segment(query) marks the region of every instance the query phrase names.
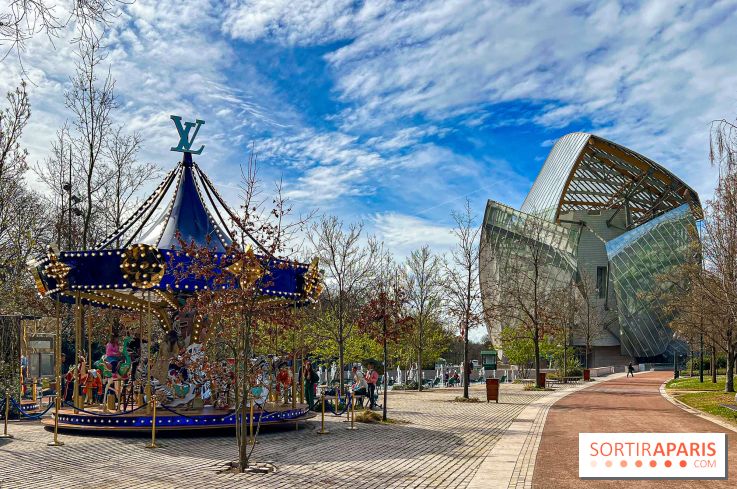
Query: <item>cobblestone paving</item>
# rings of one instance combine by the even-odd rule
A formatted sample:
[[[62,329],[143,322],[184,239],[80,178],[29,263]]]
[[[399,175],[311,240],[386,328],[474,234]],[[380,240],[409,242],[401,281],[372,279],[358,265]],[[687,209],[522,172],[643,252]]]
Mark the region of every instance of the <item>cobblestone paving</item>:
[[[65,434],[59,437],[67,444],[62,447],[46,447],[53,436],[37,423],[11,423],[10,432],[16,436],[14,440],[0,440],[0,488],[67,488],[134,487],[157,488],[189,487],[320,488],[347,487],[351,489],[429,487],[466,488],[485,457],[508,426],[529,403],[548,393],[542,392],[524,392],[519,385],[503,385],[500,403],[456,403],[451,400],[461,394],[460,389],[437,389],[427,392],[391,392],[389,396],[390,417],[408,424],[378,425],[358,424],[359,430],[349,431],[343,418],[327,416],[325,425],[331,434],[318,436],[319,417],[306,423],[305,429],[260,434],[253,461],[274,463],[277,467],[277,473],[264,475],[218,474],[217,468],[238,455],[232,436],[180,437],[162,439],[163,449],[144,450],[147,439],[139,437],[110,438]],[[471,395],[482,398],[484,394],[481,386],[473,386]]]

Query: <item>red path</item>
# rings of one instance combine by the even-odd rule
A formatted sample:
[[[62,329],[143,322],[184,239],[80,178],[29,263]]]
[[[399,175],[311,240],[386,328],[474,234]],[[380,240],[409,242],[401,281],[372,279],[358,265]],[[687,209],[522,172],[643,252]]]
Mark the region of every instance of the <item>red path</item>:
[[[737,433],[688,413],[663,398],[659,392],[659,386],[673,375],[667,372],[640,373],[633,378],[621,378],[604,382],[563,398],[551,407],[546,422],[535,465],[533,487],[537,489],[582,488],[716,488],[737,488]],[[654,480],[579,480],[578,475],[578,432],[726,432],[728,436],[728,480],[714,481]]]

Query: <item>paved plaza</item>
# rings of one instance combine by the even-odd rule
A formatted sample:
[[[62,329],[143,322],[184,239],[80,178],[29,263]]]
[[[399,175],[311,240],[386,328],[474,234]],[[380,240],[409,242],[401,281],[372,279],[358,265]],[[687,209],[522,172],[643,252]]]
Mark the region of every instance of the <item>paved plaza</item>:
[[[67,445],[55,448],[45,446],[53,435],[34,422],[11,423],[12,441],[0,440],[0,488],[73,488],[126,487],[167,488],[184,486],[278,488],[332,487],[369,488],[439,487],[456,488],[476,487],[484,473],[479,468],[504,434],[509,437],[511,424],[532,407],[545,404],[551,393],[523,391],[520,385],[503,385],[500,403],[465,403],[451,402],[462,393],[460,389],[437,389],[423,393],[394,391],[390,393],[390,417],[401,422],[393,425],[359,425],[358,431],[349,431],[343,418],[327,417],[329,435],[318,436],[319,417],[306,423],[306,427],[298,432],[291,430],[260,435],[254,461],[274,463],[279,470],[274,474],[263,475],[217,474],[226,461],[235,460],[237,452],[233,437],[163,438],[164,447],[155,451],[144,449],[146,438],[109,438],[64,434],[61,438]],[[483,487],[506,487],[512,475],[531,484],[530,460],[534,461],[534,454],[528,451],[503,463],[506,480],[484,481]],[[509,439],[513,445],[518,440],[536,447],[535,437],[542,429],[539,418],[535,426],[531,423]],[[482,386],[473,386],[471,395],[483,398]]]
[[[724,431],[723,427],[680,408],[663,397],[658,389],[671,374],[657,371],[626,379],[622,373],[591,383],[558,387],[552,392],[524,391],[520,385],[502,385],[501,403],[454,403],[462,389],[439,389],[423,392],[390,392],[390,415],[395,424],[358,424],[358,431],[350,431],[344,417],[327,416],[328,435],[318,436],[319,417],[307,422],[298,432],[291,429],[261,434],[253,461],[275,464],[277,472],[265,475],[221,473],[226,463],[236,459],[237,453],[232,436],[169,437],[161,439],[162,449],[146,450],[147,437],[111,438],[63,434],[64,447],[46,447],[52,435],[35,422],[10,423],[13,440],[0,440],[0,488],[96,488],[103,487],[140,488],[209,487],[296,488],[417,488],[421,487],[487,489],[495,488],[540,489],[592,487],[592,482],[577,479],[577,437],[579,432],[695,432]],[[737,475],[737,439],[730,435],[730,481],[692,481],[690,487],[728,487]],[[627,481],[630,487],[670,487],[673,481]],[[596,487],[616,487],[621,481],[596,481]],[[483,399],[483,387],[474,385],[470,394]]]

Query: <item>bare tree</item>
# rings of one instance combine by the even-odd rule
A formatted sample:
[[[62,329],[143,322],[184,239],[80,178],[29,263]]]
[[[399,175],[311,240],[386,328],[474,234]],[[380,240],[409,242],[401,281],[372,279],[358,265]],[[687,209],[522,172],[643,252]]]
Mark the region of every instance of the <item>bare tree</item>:
[[[41,243],[48,237],[48,215],[39,195],[29,189],[25,180],[27,151],[21,146],[20,140],[31,113],[25,83],[21,83],[17,89],[6,94],[7,106],[0,111],[0,311],[7,313],[19,313],[28,310],[29,299],[34,298],[33,287],[26,269],[27,260],[42,249]]]
[[[127,134],[123,133],[123,129],[120,125],[112,132],[111,136],[105,143],[107,156],[109,160],[108,175],[104,180],[104,185],[100,202],[101,212],[109,232],[120,227],[124,218],[138,203],[136,196],[146,182],[150,181],[156,174],[157,170],[156,165],[149,163],[138,163],[136,159],[141,146],[141,137],[140,133]],[[117,247],[121,243],[116,243]]]
[[[335,217],[323,217],[319,222],[313,225],[308,234],[308,239],[325,269],[325,289],[320,305],[326,314],[320,316],[328,320],[321,321],[317,328],[328,331],[338,346],[339,368],[339,382],[342,390],[344,381],[344,355],[345,341],[351,334],[360,312],[360,302],[363,298],[370,283],[373,262],[377,252],[377,243],[371,239],[366,247],[361,245],[362,224],[351,224],[345,229],[343,222]]]
[[[476,218],[471,208],[470,201],[466,200],[463,212],[453,212],[452,216],[456,224],[452,232],[456,238],[456,244],[451,253],[450,261],[446,267],[446,275],[447,291],[446,304],[449,314],[459,329],[463,342],[463,358],[464,386],[463,397],[468,398],[468,386],[470,377],[468,344],[470,329],[483,324],[483,311],[479,278],[480,227],[476,222]]]
[[[514,236],[500,242],[507,248],[500,253],[508,258],[503,267],[503,278],[492,309],[499,318],[515,330],[517,338],[528,338],[533,342],[536,379],[538,387],[544,388],[539,375],[541,367],[541,344],[547,335],[554,334],[559,327],[561,319],[559,303],[562,291],[570,286],[575,264],[566,260],[565,255],[558,247],[563,240],[562,231],[557,225],[531,215],[515,220]]]
[[[737,125],[727,121],[720,121],[713,126],[712,131],[710,158],[712,162],[719,170],[719,180],[712,200],[708,203],[703,223],[702,244],[705,271],[712,279],[712,289],[721,301],[723,322],[722,334],[727,344],[727,385],[725,389],[729,392],[734,392],[733,374],[737,357]]]
[[[190,312],[208,318],[209,328],[201,339],[206,350],[227,350],[229,358],[234,358],[234,386],[236,410],[239,414],[235,432],[239,454],[237,469],[243,473],[249,466],[255,444],[250,444],[246,428],[247,410],[255,402],[250,390],[258,380],[260,367],[258,362],[254,365],[253,361],[257,349],[268,336],[263,329],[278,323],[283,331],[300,326],[289,308],[298,306],[296,302],[263,301],[262,289],[272,285],[268,268],[276,266],[288,266],[286,254],[293,236],[306,227],[306,221],[299,218],[291,219],[291,204],[281,191],[281,183],[277,183],[274,193],[269,197],[264,197],[258,177],[255,158],[252,152],[246,166],[242,169],[241,196],[240,212],[230,216],[238,230],[242,232],[242,239],[227,248],[224,254],[216,252],[214,247],[197,245],[193,242],[181,242],[182,249],[192,258],[190,264],[185,264],[176,270],[177,279],[185,279],[192,276],[209,280],[212,287],[197,290],[187,301],[185,308]],[[314,299],[321,289],[319,271],[313,270],[312,275],[306,278],[305,288],[311,290],[310,296],[299,299]],[[223,268],[223,255],[230,258],[229,266]],[[257,436],[260,425],[260,418],[253,439]]]
[[[81,42],[77,53],[78,59],[70,90],[65,93],[66,105],[74,115],[72,123],[77,132],[78,140],[76,141],[80,175],[84,186],[84,195],[86,202],[84,207],[81,238],[83,250],[91,243],[90,235],[94,205],[109,176],[104,164],[104,152],[112,134],[112,120],[111,113],[117,106],[114,93],[114,82],[109,69],[104,79],[100,80],[98,73],[101,63],[104,59],[98,39],[88,39]]]
[[[120,0],[67,0],[62,2],[41,0],[11,0],[0,11],[0,46],[8,46],[2,56],[2,61],[14,52],[22,66],[22,54],[28,41],[38,34],[45,35],[51,40],[59,37],[62,32],[72,25],[77,29],[77,39],[98,39],[99,26],[106,27],[111,20],[117,16],[121,5],[132,3],[132,1]]]
[[[425,344],[425,334],[428,323],[436,319],[441,311],[443,303],[442,298],[443,291],[442,262],[439,257],[433,254],[429,246],[426,245],[416,250],[412,251],[405,264],[406,272],[406,285],[407,303],[410,314],[413,318],[414,333],[412,337],[412,343],[416,349],[418,390],[422,390],[422,377],[423,351]]]
[[[368,294],[368,300],[362,309],[359,323],[361,330],[377,341],[382,345],[384,374],[383,379],[383,387],[382,420],[387,421],[388,398],[388,385],[389,345],[398,341],[407,331],[411,326],[413,319],[405,314],[406,296],[404,288],[406,281],[402,279],[399,267],[394,262],[390,253],[383,250],[381,245],[376,256],[373,276],[371,280],[372,286]]]

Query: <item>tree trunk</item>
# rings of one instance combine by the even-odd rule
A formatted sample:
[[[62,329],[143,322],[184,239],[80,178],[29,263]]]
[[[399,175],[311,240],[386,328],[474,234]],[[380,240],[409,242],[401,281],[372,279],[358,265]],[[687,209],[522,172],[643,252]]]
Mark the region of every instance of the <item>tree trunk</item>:
[[[464,329],[463,345],[464,343],[463,351],[463,382],[464,386],[463,393],[463,397],[468,400],[469,397],[469,388],[470,374],[468,354],[469,349],[468,347],[469,335],[468,337],[469,331],[468,325]]]
[[[383,352],[384,373],[383,376],[383,407],[382,420],[387,422],[387,402],[388,380],[388,345],[386,339],[384,339]],[[385,328],[384,338],[386,338],[386,330]]]
[[[717,383],[717,369],[716,362],[717,364],[716,353],[716,346],[712,344],[711,349],[711,355],[710,370],[712,381],[712,383]]]
[[[243,365],[242,377],[241,420],[239,447],[239,472],[243,473],[249,465],[249,455],[248,451],[249,437],[248,427],[250,423],[246,423],[248,413],[246,405],[247,401],[252,402],[249,398],[250,383],[248,377],[251,355],[251,347],[250,336],[251,328],[250,319],[248,316],[245,321],[244,336],[241,341],[242,345]]]
[[[338,343],[339,349],[339,386],[338,390],[343,396],[344,382],[344,341],[343,339]]]
[[[418,353],[417,360],[418,364],[417,377],[418,386],[417,390],[420,391],[422,390],[422,350],[421,346],[419,347],[418,348]],[[420,341],[421,343],[421,338]]]
[[[536,325],[533,337],[534,350],[535,360],[535,382],[538,388],[543,388],[546,386],[540,384],[540,354],[539,335],[539,331]]]
[[[735,352],[735,347],[732,343],[728,347],[728,356],[727,360],[726,373],[725,392],[734,392],[734,381],[733,376],[734,372]]]

